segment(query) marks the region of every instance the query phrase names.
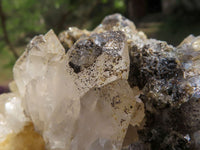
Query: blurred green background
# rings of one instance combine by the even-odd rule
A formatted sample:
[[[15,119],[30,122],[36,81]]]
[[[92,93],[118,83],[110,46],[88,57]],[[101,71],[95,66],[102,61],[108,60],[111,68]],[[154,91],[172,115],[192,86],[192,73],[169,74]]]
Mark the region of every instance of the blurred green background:
[[[17,58],[24,50],[28,42],[36,35],[46,33],[49,29],[53,29],[57,34],[71,26],[76,26],[82,29],[84,28],[91,30],[97,25],[98,25],[105,16],[114,13],[120,13],[135,22],[137,29],[145,32],[149,38],[154,38],[167,41],[167,42],[176,46],[189,34],[200,35],[200,0],[0,0],[0,78],[0,86],[6,86],[12,79],[12,68]]]

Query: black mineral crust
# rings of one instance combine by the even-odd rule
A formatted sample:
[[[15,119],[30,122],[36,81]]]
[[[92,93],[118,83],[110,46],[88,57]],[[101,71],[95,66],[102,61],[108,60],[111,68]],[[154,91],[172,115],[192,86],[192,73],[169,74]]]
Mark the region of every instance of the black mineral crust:
[[[130,58],[131,62],[129,78],[129,82],[132,87],[137,86],[144,92],[139,96],[145,105],[146,123],[143,129],[137,132],[139,133],[141,142],[145,145],[150,143],[150,150],[188,150],[192,149],[196,150],[200,149],[199,133],[200,129],[200,103],[199,80],[195,80],[200,74],[196,74],[194,78],[192,74],[185,77],[186,72],[185,63],[185,58],[188,53],[192,54],[196,53],[190,49],[183,51],[181,57],[177,57],[176,52],[179,51],[175,48],[169,49],[170,48],[167,44],[160,41],[155,42],[157,43],[144,44],[143,48],[139,48],[135,45],[130,46]],[[139,149],[143,150],[144,148],[130,146],[128,150],[135,149]],[[192,61],[190,61],[192,67],[193,66]]]
[[[146,123],[144,129],[138,131],[141,138],[141,141],[145,144],[150,144],[152,150],[186,150],[193,149],[198,150],[200,149],[199,145],[200,115],[200,99],[199,84],[194,84],[200,81],[190,80],[194,78],[189,76],[186,79],[184,75],[186,71],[185,67],[183,66],[182,59],[184,54],[180,58],[173,54],[176,53],[176,48],[175,50],[167,53],[172,53],[171,55],[166,55],[166,51],[168,51],[168,45],[157,48],[152,51],[152,44],[148,45],[144,45],[144,47],[140,49],[135,45],[130,48],[130,52],[131,64],[129,78],[129,82],[131,86],[137,86],[144,92],[140,96],[145,105]],[[161,42],[156,44],[164,44]]]

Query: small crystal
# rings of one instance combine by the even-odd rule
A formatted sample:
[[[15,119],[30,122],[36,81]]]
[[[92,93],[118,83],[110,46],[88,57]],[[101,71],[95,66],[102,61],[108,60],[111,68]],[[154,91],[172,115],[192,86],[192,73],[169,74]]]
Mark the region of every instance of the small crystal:
[[[20,132],[28,122],[30,120],[25,116],[24,111],[24,109],[21,104],[21,100],[17,95],[10,93],[8,94],[6,94],[0,95],[0,142],[4,141],[5,140],[7,135]]]

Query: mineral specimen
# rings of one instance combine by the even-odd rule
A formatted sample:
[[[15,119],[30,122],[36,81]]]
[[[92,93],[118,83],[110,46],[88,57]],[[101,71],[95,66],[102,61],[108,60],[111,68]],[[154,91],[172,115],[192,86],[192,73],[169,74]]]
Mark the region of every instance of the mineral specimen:
[[[66,55],[62,46],[52,30],[44,36],[35,37],[30,43],[27,50],[17,62],[14,68],[14,77],[20,93],[22,97],[26,112],[31,119],[35,127],[43,136],[49,149],[69,149],[76,150],[80,149],[84,150],[103,149],[121,149],[122,144],[129,124],[136,105],[134,93],[127,82],[129,70],[129,65],[128,48],[126,42],[125,35],[120,31],[106,31],[99,33],[93,33],[89,36],[80,38],[69,50]],[[135,121],[137,125],[137,118]]]
[[[51,29],[47,34],[34,37],[30,42],[26,50],[17,61],[13,69],[14,75],[14,82],[10,85],[12,93],[0,96],[0,149],[9,150],[12,146],[21,150],[22,148],[16,145],[15,141],[19,142],[16,137],[22,138],[21,146],[27,147],[27,143],[35,144],[34,149],[44,150],[44,140],[46,150],[130,150],[134,149],[142,150],[146,149],[150,150],[163,149],[198,149],[200,136],[200,113],[199,109],[200,87],[199,81],[200,77],[199,65],[200,37],[188,36],[177,48],[169,45],[165,42],[147,38],[143,32],[137,31],[134,24],[129,20],[119,14],[115,14],[106,17],[99,26],[92,31],[81,30],[77,28],[73,27],[68,30],[61,33],[58,38]],[[33,137],[37,137],[37,140],[33,140]],[[30,141],[26,141],[23,139],[29,139]]]
[[[28,150],[26,149],[33,150],[44,150],[44,142],[42,138],[39,134],[34,131],[33,125],[30,124],[30,120],[26,116],[24,113],[24,109],[21,104],[21,100],[17,94],[15,93],[10,93],[8,94],[2,94],[0,97],[0,146],[0,150]]]

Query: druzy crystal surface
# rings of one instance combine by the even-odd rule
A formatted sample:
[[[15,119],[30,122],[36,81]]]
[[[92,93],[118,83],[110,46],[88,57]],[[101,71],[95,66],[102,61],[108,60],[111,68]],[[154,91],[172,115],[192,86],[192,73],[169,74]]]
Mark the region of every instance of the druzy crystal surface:
[[[3,142],[8,134],[20,132],[29,120],[25,115],[24,113],[24,109],[21,104],[21,100],[17,95],[13,93],[14,94],[4,94],[0,95],[0,132],[0,142]]]
[[[118,14],[114,14],[106,17],[99,26],[92,31],[82,30],[72,27],[56,36],[52,29],[44,35],[40,35],[33,38],[28,45],[26,50],[17,61],[13,69],[14,75],[14,81],[11,85],[11,94],[0,95],[0,144],[0,149],[11,150],[5,147],[5,142],[9,143],[10,147],[15,147],[12,141],[17,141],[17,138],[13,138],[13,134],[24,136],[23,132],[27,133],[24,139],[31,139],[20,144],[27,148],[27,143],[31,145],[35,145],[34,149],[61,150],[120,150],[145,149],[149,150],[164,149],[198,149],[199,145],[200,129],[200,116],[199,105],[200,92],[199,73],[200,37],[188,36],[178,47],[174,47],[165,42],[147,38],[143,32],[137,31],[133,22]],[[28,136],[38,138],[27,138]],[[38,139],[36,142],[32,139]]]

